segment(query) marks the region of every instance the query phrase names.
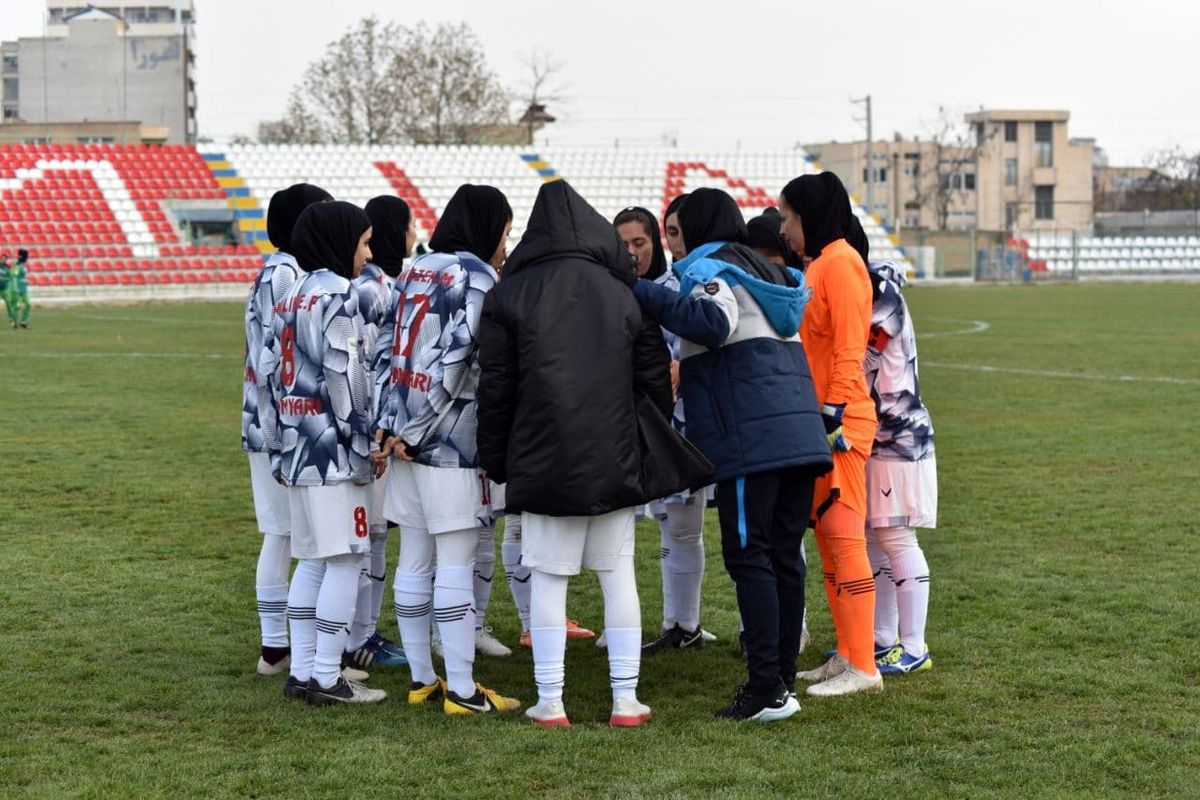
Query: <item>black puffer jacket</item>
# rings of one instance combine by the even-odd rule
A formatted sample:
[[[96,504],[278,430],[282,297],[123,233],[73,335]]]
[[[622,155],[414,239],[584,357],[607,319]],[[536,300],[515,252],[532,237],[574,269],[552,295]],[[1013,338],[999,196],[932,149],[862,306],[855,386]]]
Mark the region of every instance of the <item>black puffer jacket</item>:
[[[667,420],[672,406],[668,353],[657,325],[643,316],[630,287],[636,280],[635,266],[610,224],[563,180],[542,185],[525,233],[504,267],[502,279],[485,300],[480,329],[478,443],[480,462],[493,481],[506,484],[506,509],[556,516],[593,516],[647,502],[635,406],[636,391],[643,392]]]

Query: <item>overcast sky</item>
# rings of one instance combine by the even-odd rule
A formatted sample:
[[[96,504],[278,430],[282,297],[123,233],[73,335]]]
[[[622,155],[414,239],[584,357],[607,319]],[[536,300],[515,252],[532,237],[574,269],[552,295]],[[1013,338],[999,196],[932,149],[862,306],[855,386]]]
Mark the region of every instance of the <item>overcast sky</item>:
[[[196,0],[199,122],[201,135],[216,138],[255,131],[258,120],[280,116],[288,92],[326,43],[370,13],[401,23],[467,20],[480,37],[490,64],[510,86],[524,77],[519,55],[543,47],[565,62],[567,104],[549,109],[560,119],[543,133],[552,144],[656,144],[673,134],[682,146],[761,148],[864,136],[850,97],[873,95],[876,137],[928,135],[942,105],[957,114],[978,108],[1059,108],[1071,111],[1070,135],[1095,137],[1115,164],[1141,164],[1150,151],[1177,144],[1200,150],[1200,3],[1177,0],[1008,0],[992,3],[934,0],[769,3],[709,0],[685,2],[569,2],[565,0],[439,0],[435,2],[359,0]],[[41,34],[44,0],[3,0],[2,39]]]

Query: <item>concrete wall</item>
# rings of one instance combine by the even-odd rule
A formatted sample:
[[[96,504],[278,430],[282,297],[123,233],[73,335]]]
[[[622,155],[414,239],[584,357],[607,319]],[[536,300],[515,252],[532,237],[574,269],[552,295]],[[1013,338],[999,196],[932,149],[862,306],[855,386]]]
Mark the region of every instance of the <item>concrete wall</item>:
[[[126,35],[121,22],[114,20],[80,20],[69,24],[69,36],[19,40],[20,117],[27,122],[136,120],[150,125],[166,125],[171,144],[189,141],[186,43],[184,35],[156,36]]]

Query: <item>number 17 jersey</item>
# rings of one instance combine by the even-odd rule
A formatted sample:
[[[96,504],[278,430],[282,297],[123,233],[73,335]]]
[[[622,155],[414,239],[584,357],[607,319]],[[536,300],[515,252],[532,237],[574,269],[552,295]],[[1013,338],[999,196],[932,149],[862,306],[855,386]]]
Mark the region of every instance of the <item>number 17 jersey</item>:
[[[432,253],[422,257],[396,279],[386,316],[380,329],[373,360],[375,372],[388,371],[381,393],[377,426],[400,436],[417,463],[435,467],[478,468],[477,445],[478,330],[484,297],[496,285],[496,271],[468,252],[453,253]]]

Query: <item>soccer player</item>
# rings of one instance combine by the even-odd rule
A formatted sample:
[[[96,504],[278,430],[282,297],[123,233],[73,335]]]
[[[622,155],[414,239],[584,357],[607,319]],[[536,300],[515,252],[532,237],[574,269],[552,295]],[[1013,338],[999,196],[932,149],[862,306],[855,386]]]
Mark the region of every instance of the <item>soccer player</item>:
[[[8,313],[8,294],[7,290],[8,284],[9,266],[9,254],[6,250],[0,253],[0,298],[5,304],[6,316]]]
[[[902,267],[887,260],[869,267],[874,299],[865,370],[880,422],[867,465],[867,546],[876,584],[875,639],[878,669],[886,676],[932,670],[933,662],[926,645],[925,630],[929,597],[929,568],[914,529],[936,527],[937,503],[937,481],[934,435],[929,413],[920,395],[915,334],[908,307],[901,290],[905,283]]]
[[[364,208],[372,223],[371,258],[354,282],[363,318],[362,353],[374,355],[379,330],[388,313],[388,304],[393,286],[403,267],[404,259],[410,257],[417,238],[415,220],[406,202],[392,194],[372,198]],[[370,666],[398,666],[407,664],[403,649],[377,632],[385,585],[388,522],[382,513],[386,480],[372,482],[369,515],[371,551],[362,561],[355,618],[346,647],[345,664],[366,670]],[[372,362],[372,421],[378,417],[378,402],[387,381],[390,366],[385,357],[381,363]]]
[[[706,500],[704,492],[694,494],[685,490],[677,495],[650,502],[650,512],[660,526],[660,561],[663,596],[663,620],[660,635],[644,646],[643,651],[647,656],[666,649],[689,649],[703,646],[705,639],[700,624],[700,609],[705,560],[703,529]],[[667,268],[657,221],[647,209],[629,206],[614,218],[614,226],[632,257],[636,259],[638,277],[678,291],[679,281]],[[673,413],[673,425],[682,432],[685,424],[683,404],[678,395],[680,340],[675,334],[663,328],[663,336],[671,355],[672,385],[677,397]]]
[[[507,513],[522,512],[522,563],[531,569],[531,639],[539,703],[525,712],[537,725],[562,728],[570,725],[562,699],[565,676],[566,600],[569,578],[586,566],[597,573],[605,600],[605,629],[613,703],[609,724],[635,727],[650,719],[651,709],[636,699],[641,649],[641,617],[633,565],[635,506],[679,490],[688,480],[643,481],[647,456],[641,449],[642,407],[668,436],[677,436],[668,423],[672,403],[668,353],[657,325],[643,317],[629,288],[636,279],[635,267],[614,229],[563,180],[541,186],[525,234],[506,266],[504,278],[485,300],[481,333],[478,440],[480,461],[494,481],[505,484]],[[655,468],[655,478],[668,472]]]
[[[807,295],[800,272],[777,267],[746,246],[747,228],[735,200],[722,190],[702,189],[693,192],[678,212],[688,256],[674,267],[681,284],[678,292],[642,279],[634,289],[645,312],[682,338],[681,392],[688,412],[688,436],[716,467],[717,502],[725,566],[734,582],[743,625],[748,681],[737,689],[729,706],[716,712],[718,719],[769,722],[784,719],[800,710],[793,691],[804,607],[805,566],[799,550],[810,512],[815,479],[829,470],[832,463],[798,331]]]
[[[476,440],[479,323],[484,297],[497,282],[497,271],[504,262],[513,213],[504,194],[491,186],[462,185],[446,206],[430,241],[431,253],[418,259],[397,279],[377,345],[376,363],[385,352],[391,367],[376,426],[394,457],[384,508],[385,515],[401,527],[401,549],[394,585],[397,620],[412,679],[409,704],[422,704],[442,697],[444,714],[469,715],[514,711],[521,703],[475,682],[473,674],[475,647],[474,567],[481,534],[490,521],[487,477],[480,469]],[[430,640],[430,612],[438,624],[446,672],[445,684],[433,671]]]
[[[290,290],[300,271],[290,252],[292,230],[299,215],[310,204],[333,199],[325,190],[311,184],[296,184],[274,194],[269,202],[267,219],[268,237],[277,250],[268,257],[252,285],[245,305],[244,320],[246,342],[241,429],[242,448],[248,455],[252,489],[258,527],[263,536],[256,572],[256,598],[261,630],[261,651],[256,672],[268,676],[284,673],[290,665],[287,620],[288,577],[291,564],[290,519],[287,491],[273,476],[259,412],[271,414],[267,376],[259,367],[259,362],[274,325],[274,308]]]
[[[11,325],[15,329],[19,327],[26,330],[29,326],[30,302],[28,290],[28,284],[27,265],[29,254],[26,249],[19,249],[17,261],[8,267],[7,272],[6,303]]]
[[[353,281],[370,257],[371,222],[363,210],[349,203],[335,201],[311,204],[301,213],[292,235],[292,252],[303,275],[276,306],[272,334],[262,357],[261,368],[269,377],[273,413],[264,429],[275,477],[287,485],[292,528],[292,551],[299,560],[287,598],[293,652],[284,694],[316,705],[378,703],[387,695],[341,675],[344,648],[354,616],[362,555],[370,553],[368,508],[371,482],[387,465],[369,438],[371,391],[369,367],[361,351],[361,314]]]
[[[875,406],[869,394],[863,370],[871,312],[871,287],[864,260],[847,239],[853,232],[853,217],[846,189],[834,174],[828,172],[796,178],[784,187],[780,198],[781,230],[795,253],[813,258],[805,273],[813,295],[805,312],[801,336],[808,359],[835,468],[817,481],[813,505],[816,538],[825,572],[825,587],[838,639],[837,652],[819,667],[799,674],[800,679],[815,683],[806,690],[809,696],[833,696],[865,691],[881,691],[884,685],[875,663],[873,640],[875,586],[865,547],[866,465],[876,430]]]

